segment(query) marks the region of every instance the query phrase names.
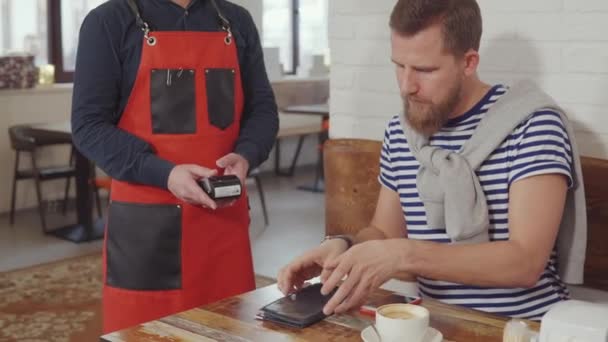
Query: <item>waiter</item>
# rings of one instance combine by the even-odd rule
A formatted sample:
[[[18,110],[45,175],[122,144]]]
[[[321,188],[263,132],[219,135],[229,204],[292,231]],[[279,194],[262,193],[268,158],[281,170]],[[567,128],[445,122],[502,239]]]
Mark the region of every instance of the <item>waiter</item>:
[[[81,26],[75,74],[72,116],[73,137],[77,148],[112,177],[111,200],[103,253],[104,269],[103,309],[105,333],[155,319],[254,289],[254,279],[248,229],[250,223],[246,195],[227,206],[218,205],[204,193],[196,181],[217,174],[234,174],[243,181],[249,169],[257,166],[267,158],[276,137],[278,126],[277,108],[265,70],[259,37],[251,17],[245,9],[224,0],[110,0],[89,13]]]

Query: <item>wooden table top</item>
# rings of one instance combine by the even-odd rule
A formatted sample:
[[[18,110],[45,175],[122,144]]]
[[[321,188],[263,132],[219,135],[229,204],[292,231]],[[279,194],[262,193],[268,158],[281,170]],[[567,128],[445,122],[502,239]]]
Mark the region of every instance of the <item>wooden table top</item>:
[[[283,296],[274,284],[243,295],[229,298],[209,305],[187,311],[110,334],[102,336],[101,341],[112,342],[128,342],[151,341],[157,342],[224,341],[230,342],[261,341],[269,342],[280,341],[321,341],[326,342],[361,341],[360,332],[373,321],[372,317],[355,312],[348,314],[332,316],[323,321],[305,329],[286,328],[273,323],[256,320],[255,315],[261,307]],[[466,342],[482,341],[487,342],[501,342],[506,318],[464,308],[444,304],[428,299],[423,301],[423,306],[431,311],[431,326],[439,330],[444,336],[445,341]],[[373,295],[377,301],[388,297],[389,292],[378,290]],[[530,323],[534,329],[539,330],[539,323]]]
[[[321,104],[301,105],[297,105],[287,106],[281,110],[285,113],[293,113],[313,115],[320,115],[324,116],[329,115],[329,104],[325,103]]]

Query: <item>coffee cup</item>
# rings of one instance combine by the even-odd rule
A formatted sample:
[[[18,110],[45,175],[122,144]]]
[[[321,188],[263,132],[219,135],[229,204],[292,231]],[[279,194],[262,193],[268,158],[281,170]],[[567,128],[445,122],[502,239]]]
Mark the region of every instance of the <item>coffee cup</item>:
[[[400,342],[404,341],[413,342],[422,342],[429,327],[429,311],[422,306],[409,304],[389,304],[379,307],[376,311],[376,322],[375,326],[381,342]]]

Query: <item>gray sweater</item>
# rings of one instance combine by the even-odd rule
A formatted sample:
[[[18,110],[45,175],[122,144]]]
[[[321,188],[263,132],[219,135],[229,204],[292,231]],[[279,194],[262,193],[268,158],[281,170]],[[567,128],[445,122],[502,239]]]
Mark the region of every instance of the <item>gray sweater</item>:
[[[480,166],[516,127],[537,110],[545,108],[551,109],[560,114],[571,142],[573,157],[573,186],[569,189],[557,241],[559,272],[563,281],[572,284],[581,284],[583,280],[587,233],[587,228],[584,189],[579,154],[572,127],[563,111],[552,98],[531,82],[522,82],[515,85],[492,106],[482,119],[471,138],[464,144],[458,153],[429,145],[428,139],[411,128],[401,114],[401,122],[410,150],[420,164],[417,179],[417,189],[426,211],[428,227],[446,227],[447,234],[454,243],[480,243],[489,241],[489,214],[485,195],[475,172]]]

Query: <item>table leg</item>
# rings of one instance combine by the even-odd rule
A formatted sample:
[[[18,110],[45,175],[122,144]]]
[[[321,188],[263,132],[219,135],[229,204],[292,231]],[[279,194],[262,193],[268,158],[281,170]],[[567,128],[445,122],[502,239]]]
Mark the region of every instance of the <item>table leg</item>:
[[[77,224],[67,226],[49,232],[51,235],[74,242],[86,242],[96,240],[103,237],[104,229],[104,222],[102,219],[94,220],[92,209],[93,194],[91,180],[92,171],[93,165],[89,160],[76,149],[74,149],[75,153],[76,183],[76,197],[77,219]]]

